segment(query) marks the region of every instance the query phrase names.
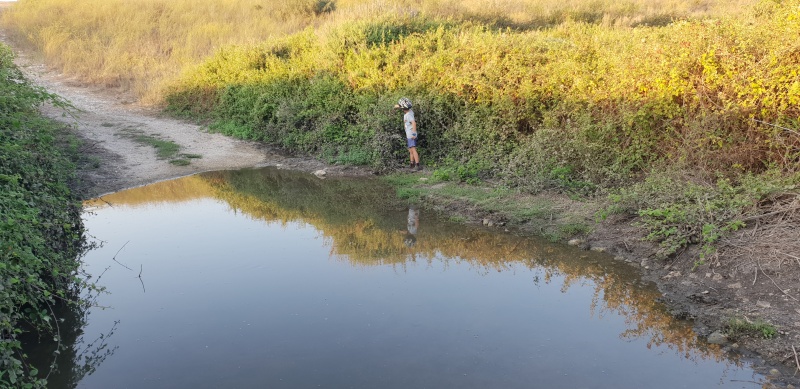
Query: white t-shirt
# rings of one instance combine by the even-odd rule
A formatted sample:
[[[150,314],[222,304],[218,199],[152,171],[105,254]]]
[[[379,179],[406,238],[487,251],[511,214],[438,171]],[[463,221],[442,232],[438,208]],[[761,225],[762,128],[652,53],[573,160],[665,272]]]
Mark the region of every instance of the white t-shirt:
[[[408,110],[404,115],[403,119],[405,128],[406,136],[409,139],[416,136],[416,131],[414,131],[414,127],[412,124],[415,120],[414,112],[412,110]]]

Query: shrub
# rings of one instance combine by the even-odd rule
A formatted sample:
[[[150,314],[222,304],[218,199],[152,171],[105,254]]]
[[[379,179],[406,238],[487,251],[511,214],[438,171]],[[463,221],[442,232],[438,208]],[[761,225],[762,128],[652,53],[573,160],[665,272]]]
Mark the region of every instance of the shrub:
[[[195,111],[207,106],[209,96],[220,96],[210,109],[220,129],[239,136],[262,139],[307,152],[349,153],[350,144],[359,150],[385,143],[373,123],[393,132],[392,115],[367,108],[372,103],[384,108],[399,96],[410,96],[415,102],[427,161],[491,161],[491,172],[513,184],[535,190],[551,186],[582,193],[626,183],[653,164],[662,161],[682,161],[727,175],[742,171],[761,172],[773,163],[790,172],[797,169],[797,148],[792,136],[800,90],[794,86],[792,69],[797,63],[776,37],[798,26],[797,8],[786,4],[755,12],[750,19],[721,18],[714,21],[683,21],[662,26],[622,29],[569,21],[549,30],[520,32],[500,31],[471,23],[438,22],[431,18],[399,17],[345,23],[319,33],[308,30],[256,46],[225,49],[175,84],[168,101],[175,102],[175,111]],[[374,149],[370,166],[388,166],[378,158],[396,153]],[[195,105],[187,93],[198,93]]]
[[[785,176],[779,172],[771,171],[756,175],[752,174],[742,176],[735,182],[725,178],[713,180],[704,180],[699,177],[686,177],[674,172],[651,172],[643,182],[618,190],[612,201],[614,207],[621,207],[637,213],[641,218],[641,224],[648,232],[647,239],[661,243],[661,255],[665,256],[670,255],[689,244],[697,243],[701,244],[701,260],[714,252],[714,244],[726,233],[737,230],[745,226],[741,219],[756,212],[756,205],[762,200],[775,193],[781,193],[796,187],[797,177]]]
[[[740,318],[733,318],[727,323],[727,328],[729,336],[736,337],[747,335],[760,337],[766,339],[773,339],[777,334],[777,330],[774,326],[759,319],[759,320],[752,321]]]
[[[38,114],[37,108],[46,101],[63,106],[63,101],[39,88],[32,87],[13,64],[11,50],[6,46],[0,45],[0,270],[0,387],[43,387],[46,383],[37,369],[48,366],[32,366],[24,362],[20,336],[27,331],[39,331],[59,338],[54,307],[57,303],[77,301],[82,283],[77,277],[79,265],[78,257],[84,248],[83,225],[80,217],[81,203],[68,188],[68,184],[73,178],[74,166],[68,157],[58,147],[58,133],[54,124],[43,119]]]

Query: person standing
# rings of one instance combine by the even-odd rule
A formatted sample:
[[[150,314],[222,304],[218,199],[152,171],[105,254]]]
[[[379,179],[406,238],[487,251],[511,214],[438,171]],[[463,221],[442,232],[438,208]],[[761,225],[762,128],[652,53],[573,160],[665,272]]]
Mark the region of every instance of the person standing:
[[[422,170],[419,156],[417,150],[417,144],[418,132],[414,114],[412,107],[412,103],[408,98],[402,97],[395,106],[395,108],[399,108],[403,110],[404,114],[403,119],[410,159],[410,165],[411,169]]]

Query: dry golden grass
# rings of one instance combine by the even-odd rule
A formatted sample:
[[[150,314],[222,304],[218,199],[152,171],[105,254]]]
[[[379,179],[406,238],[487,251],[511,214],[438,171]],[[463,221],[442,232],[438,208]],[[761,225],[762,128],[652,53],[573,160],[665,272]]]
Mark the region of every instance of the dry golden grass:
[[[70,74],[78,75],[88,82],[129,89],[139,96],[151,100],[157,99],[157,86],[164,80],[175,76],[182,68],[198,62],[219,47],[232,44],[248,44],[291,33],[303,28],[316,18],[311,5],[313,1],[269,2],[250,0],[206,1],[122,0],[91,1],[69,0],[45,0],[41,1],[21,1],[3,13],[3,25],[19,41],[43,53],[48,63]]]
[[[47,63],[87,82],[130,90],[146,103],[158,103],[162,98],[162,87],[183,70],[197,64],[221,47],[232,45],[247,45],[296,32],[308,27],[323,29],[357,19],[367,19],[389,14],[400,15],[421,15],[459,20],[471,20],[518,28],[535,28],[554,24],[564,20],[580,20],[612,26],[631,26],[644,23],[661,24],[677,18],[712,17],[744,9],[755,0],[631,0],[623,1],[601,0],[587,2],[582,0],[414,0],[406,2],[392,2],[385,0],[296,0],[289,2],[257,0],[21,0],[2,13],[2,25],[18,42],[43,53]]]

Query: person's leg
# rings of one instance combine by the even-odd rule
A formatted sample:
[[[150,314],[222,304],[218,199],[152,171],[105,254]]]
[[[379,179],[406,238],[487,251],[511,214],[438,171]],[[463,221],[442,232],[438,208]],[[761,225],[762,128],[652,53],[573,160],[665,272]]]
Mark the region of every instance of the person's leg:
[[[412,168],[416,167],[415,166],[414,151],[415,149],[410,147],[408,150],[409,150],[410,166]]]
[[[409,149],[411,156],[412,162],[419,164],[420,160],[416,147],[414,147]]]

